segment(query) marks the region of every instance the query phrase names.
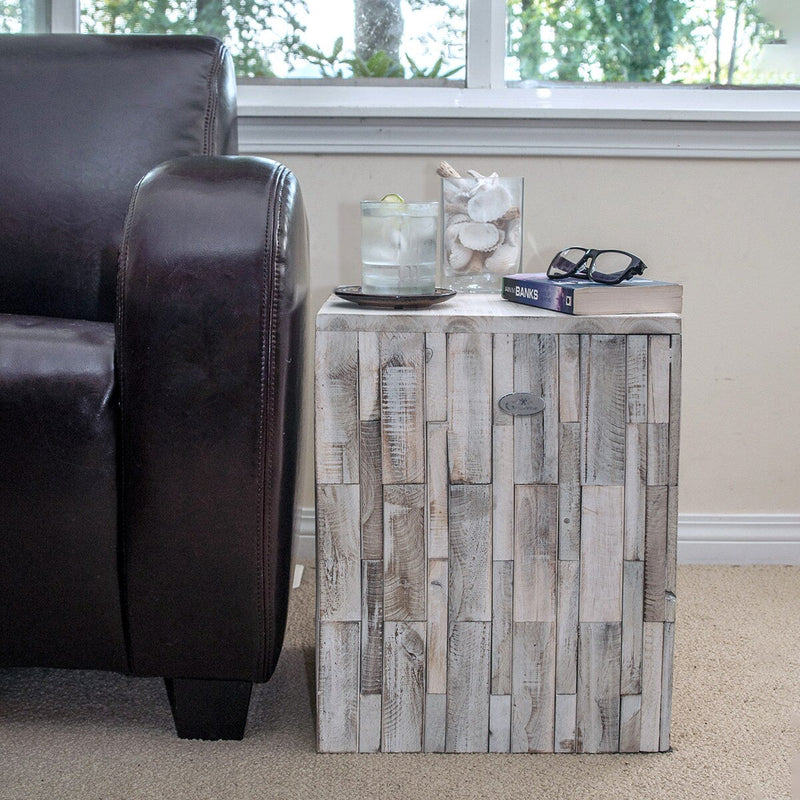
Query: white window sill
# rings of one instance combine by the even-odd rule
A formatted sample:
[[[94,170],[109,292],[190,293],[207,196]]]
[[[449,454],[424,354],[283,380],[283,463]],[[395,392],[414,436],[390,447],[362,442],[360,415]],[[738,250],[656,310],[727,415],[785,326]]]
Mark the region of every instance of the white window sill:
[[[443,156],[462,152],[490,154],[734,158],[800,158],[800,90],[710,89],[699,87],[539,87],[531,89],[475,89],[432,87],[378,86],[262,85],[245,83],[239,86],[240,150],[246,153],[429,153]]]

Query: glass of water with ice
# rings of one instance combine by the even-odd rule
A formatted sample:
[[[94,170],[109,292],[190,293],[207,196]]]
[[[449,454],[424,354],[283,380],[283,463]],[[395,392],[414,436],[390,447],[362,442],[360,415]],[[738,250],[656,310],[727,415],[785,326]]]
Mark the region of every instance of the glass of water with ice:
[[[439,202],[361,201],[362,236],[361,241],[362,263],[362,294],[409,295],[434,294],[435,288]]]

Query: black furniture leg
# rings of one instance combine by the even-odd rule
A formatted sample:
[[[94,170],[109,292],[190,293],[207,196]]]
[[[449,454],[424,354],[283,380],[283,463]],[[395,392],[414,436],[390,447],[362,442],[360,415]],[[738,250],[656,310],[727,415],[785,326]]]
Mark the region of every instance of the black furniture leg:
[[[245,728],[252,686],[248,681],[164,678],[178,736],[185,739],[224,740],[242,740]]]

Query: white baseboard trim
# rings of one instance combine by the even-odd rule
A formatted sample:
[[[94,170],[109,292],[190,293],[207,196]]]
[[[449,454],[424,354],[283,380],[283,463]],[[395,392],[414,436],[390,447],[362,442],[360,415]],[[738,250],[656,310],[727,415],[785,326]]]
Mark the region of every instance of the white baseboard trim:
[[[678,562],[684,564],[783,564],[800,565],[800,514],[681,514],[678,519]],[[313,508],[305,507],[300,510],[295,537],[295,558],[298,563],[313,565],[315,560],[315,520]]]

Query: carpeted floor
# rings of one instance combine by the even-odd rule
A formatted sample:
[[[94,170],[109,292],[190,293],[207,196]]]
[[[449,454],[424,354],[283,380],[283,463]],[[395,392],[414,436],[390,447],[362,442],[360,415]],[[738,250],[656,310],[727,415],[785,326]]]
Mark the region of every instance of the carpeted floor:
[[[653,800],[659,799],[800,800],[800,567],[754,567],[680,566],[672,740],[672,753],[645,755],[316,755],[313,710],[313,571],[306,571],[302,586],[293,592],[286,646],[273,681],[255,689],[245,741],[234,743],[189,742],[176,739],[162,682],[101,673],[30,670],[0,670],[0,800],[102,800],[290,798],[410,798],[483,798]]]

